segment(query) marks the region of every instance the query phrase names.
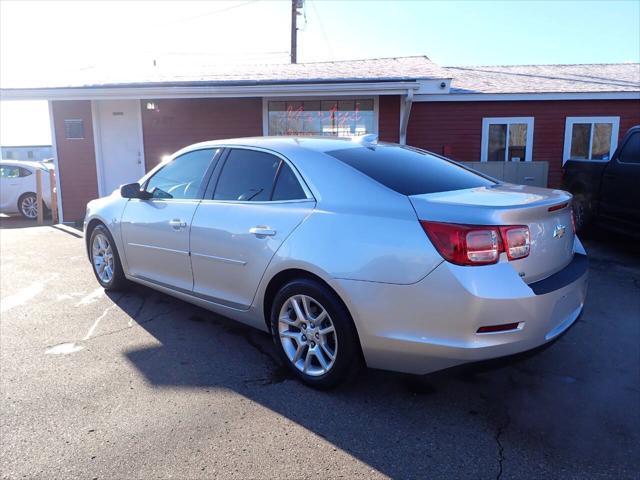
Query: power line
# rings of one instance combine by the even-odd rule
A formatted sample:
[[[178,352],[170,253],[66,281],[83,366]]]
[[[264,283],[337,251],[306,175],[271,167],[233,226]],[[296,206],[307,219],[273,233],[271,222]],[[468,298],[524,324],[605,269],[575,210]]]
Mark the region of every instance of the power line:
[[[172,21],[165,23],[160,26],[166,26],[173,25],[190,21],[209,16],[225,12],[245,6],[249,4],[254,3],[259,0],[249,0],[242,3],[234,5],[208,12]]]
[[[315,4],[315,1],[309,0],[311,4],[320,27],[321,32],[330,55],[333,59],[334,55],[333,49],[324,28],[323,23]]]

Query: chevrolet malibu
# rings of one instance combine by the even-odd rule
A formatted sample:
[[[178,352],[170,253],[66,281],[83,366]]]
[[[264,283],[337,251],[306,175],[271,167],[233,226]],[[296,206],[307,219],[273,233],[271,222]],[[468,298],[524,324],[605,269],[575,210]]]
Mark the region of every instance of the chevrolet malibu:
[[[107,290],[124,288],[131,280],[270,333],[282,359],[299,379],[314,387],[329,388],[350,377],[359,365],[421,375],[469,362],[510,355],[534,348],[552,340],[572,325],[583,309],[587,279],[587,256],[572,226],[571,195],[563,191],[501,183],[434,154],[410,147],[379,142],[368,136],[356,139],[275,137],[206,142],[183,148],[135,183],[123,186],[111,196],[89,202],[85,222],[87,250],[97,281]]]

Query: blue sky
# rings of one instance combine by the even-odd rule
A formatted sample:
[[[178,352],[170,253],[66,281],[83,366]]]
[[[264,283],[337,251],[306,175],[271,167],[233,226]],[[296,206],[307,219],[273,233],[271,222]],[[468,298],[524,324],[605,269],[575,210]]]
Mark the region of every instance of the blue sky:
[[[514,64],[640,62],[640,1],[472,1],[464,2],[418,1],[340,1],[306,0],[299,38],[300,62],[426,54],[440,65],[481,65]],[[288,62],[290,9],[289,1],[239,1],[126,2],[32,2],[0,1],[0,84],[59,70],[76,70],[98,65],[116,69],[127,68],[127,64],[179,58],[184,52],[209,61],[251,63]],[[48,118],[44,105],[1,102],[0,144],[49,143]]]

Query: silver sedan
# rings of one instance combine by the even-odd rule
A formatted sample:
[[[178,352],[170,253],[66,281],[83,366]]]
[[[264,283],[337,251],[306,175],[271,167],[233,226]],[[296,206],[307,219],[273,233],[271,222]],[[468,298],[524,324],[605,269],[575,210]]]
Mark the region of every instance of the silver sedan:
[[[481,175],[440,156],[406,146],[382,143],[368,137],[357,139],[274,137],[205,142],[181,149],[137,182],[88,204],[85,225],[88,253],[98,282],[106,289],[123,289],[131,280],[271,333],[282,360],[301,381],[319,388],[329,388],[350,377],[360,365],[423,375],[460,364],[523,352],[550,341],[567,329],[581,313],[586,293],[587,256],[573,228],[570,194],[562,191],[505,184]]]

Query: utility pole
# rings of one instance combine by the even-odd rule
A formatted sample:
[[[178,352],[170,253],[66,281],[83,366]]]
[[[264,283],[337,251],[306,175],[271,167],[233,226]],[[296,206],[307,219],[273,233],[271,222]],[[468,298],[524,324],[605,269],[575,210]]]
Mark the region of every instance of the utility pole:
[[[297,61],[297,17],[299,13],[299,10],[302,6],[304,0],[292,0],[291,23],[291,63],[296,65]]]

